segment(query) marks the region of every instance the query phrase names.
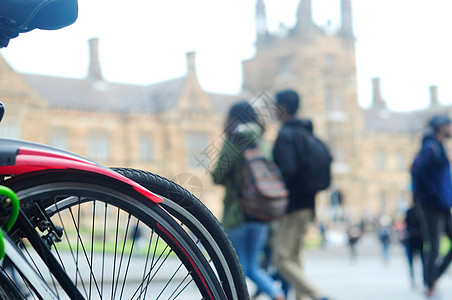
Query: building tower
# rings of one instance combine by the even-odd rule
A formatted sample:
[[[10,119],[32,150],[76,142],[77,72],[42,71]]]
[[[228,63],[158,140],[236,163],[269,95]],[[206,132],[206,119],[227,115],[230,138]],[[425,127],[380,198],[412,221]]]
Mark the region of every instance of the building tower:
[[[266,37],[268,33],[267,24],[266,10],[264,0],[258,0],[256,4],[256,14],[255,18],[256,34],[256,42],[259,42]]]
[[[312,1],[310,0],[301,0],[298,6],[297,13],[297,18],[296,23],[295,30],[301,33],[304,33],[312,31],[315,27],[312,16]]]
[[[351,179],[355,177],[354,171],[358,162],[355,155],[356,141],[350,132],[359,132],[362,125],[362,112],[358,104],[356,73],[356,64],[350,0],[341,0],[342,26],[334,33],[328,32],[315,24],[313,19],[312,0],[300,0],[296,14],[296,25],[292,28],[288,28],[287,33],[283,35],[266,31],[265,39],[261,39],[256,45],[256,53],[254,57],[243,62],[243,91],[256,97],[263,92],[273,96],[277,90],[288,88],[296,90],[302,98],[302,108],[300,112],[300,117],[310,118],[313,122],[317,134],[330,144],[335,161],[333,165],[333,175],[335,188],[342,189],[349,202],[359,201],[359,196],[354,194],[353,189],[357,190],[356,183]],[[263,9],[263,0],[258,0],[257,8],[261,10],[255,14],[261,17],[265,16]]]

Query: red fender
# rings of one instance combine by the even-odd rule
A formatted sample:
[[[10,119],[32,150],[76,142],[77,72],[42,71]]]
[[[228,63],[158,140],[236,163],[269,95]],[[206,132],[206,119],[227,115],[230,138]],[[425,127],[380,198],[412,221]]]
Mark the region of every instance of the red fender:
[[[121,175],[106,167],[100,165],[94,162],[74,154],[46,146],[26,142],[4,139],[0,139],[0,175],[20,175],[32,172],[47,170],[55,170],[59,169],[76,170],[100,174],[110,178],[113,178],[129,185],[141,194],[148,198],[155,203],[159,203],[164,200],[139,184]]]

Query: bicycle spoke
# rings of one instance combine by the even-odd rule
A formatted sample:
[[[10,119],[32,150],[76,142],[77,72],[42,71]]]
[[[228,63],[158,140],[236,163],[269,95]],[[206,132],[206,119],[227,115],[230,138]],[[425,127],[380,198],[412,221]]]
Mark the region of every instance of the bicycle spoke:
[[[79,232],[80,224],[80,197],[78,198],[78,202],[77,209],[78,207],[77,216],[77,225],[73,224],[76,228],[77,235],[76,246],[77,251],[76,252],[77,259],[76,264],[76,269],[79,270],[79,252],[80,236]],[[80,279],[86,295],[86,290],[84,287],[83,281],[81,277],[80,275]],[[77,282],[78,283],[77,277],[76,275],[75,284],[77,286],[78,286]],[[70,208],[71,213],[72,215],[72,212]]]
[[[146,254],[146,258],[144,267],[142,281],[141,279],[140,298],[138,299],[141,299],[141,295],[143,294],[143,282],[144,282],[146,273],[149,256],[149,255],[151,248],[151,241],[153,240],[154,230],[152,230],[148,245]],[[146,295],[146,289],[144,292],[145,293],[144,296]],[[151,264],[152,266],[152,263]]]
[[[93,210],[92,215],[93,215],[92,219],[91,234],[91,243],[90,260],[90,264],[92,267],[93,263],[94,243],[94,232],[95,224],[96,200],[94,200],[93,203]],[[92,280],[95,279],[91,268],[91,272],[89,286],[90,286],[89,293],[89,299],[91,299],[91,294],[92,288],[91,290],[92,284]],[[96,284],[99,294],[100,292]]]
[[[136,237],[137,239],[138,228],[139,224],[139,220],[138,220],[135,226],[135,230],[133,234],[131,249],[129,255],[124,277],[123,281],[120,295],[119,299],[121,299],[123,298],[123,294],[126,282],[129,269],[132,256],[134,248]]]
[[[144,288],[145,293],[145,297],[146,295],[147,289],[152,280],[156,275],[159,269],[171,252],[171,251],[167,245],[155,262],[154,261],[156,254],[158,242],[160,237],[158,236],[157,235],[157,240],[155,243],[151,262],[149,271],[143,279],[140,285],[135,292],[132,297],[133,298],[140,289]],[[162,263],[153,276],[150,275],[159,261],[163,256],[163,255],[168,248],[168,252],[166,257],[164,258]],[[152,240],[150,240],[150,246],[152,242]],[[144,285],[145,280],[146,284]]]
[[[116,226],[115,237],[115,247],[113,259],[113,263],[112,280],[112,287],[111,294],[113,298],[114,292],[114,288],[115,278],[114,276],[116,268],[116,259],[118,242],[119,230],[119,209],[118,207],[117,212]]]
[[[180,296],[183,291],[193,282],[193,279],[190,279],[188,283],[179,291],[173,299],[175,299]],[[175,290],[171,296],[173,296],[179,287],[182,286],[183,282],[185,282],[186,279],[188,279],[190,274],[187,274],[184,279],[180,284],[176,290],[175,288]]]
[[[169,251],[163,259],[159,266],[156,269],[155,268],[158,262],[160,258],[159,256],[159,258],[154,265],[153,265],[148,274],[148,277],[146,285],[145,290],[147,290],[149,285],[157,275],[169,257],[172,252],[172,250],[170,249],[168,249]],[[151,277],[152,270],[154,270],[155,269],[155,270],[153,275]],[[182,264],[177,268],[179,269]]]
[[[107,211],[108,207],[106,202],[105,204],[104,213],[104,217],[103,240],[102,259],[102,267],[101,286],[101,297],[103,300],[103,288],[104,280],[105,262],[105,257],[106,251],[105,253],[106,245],[106,236],[107,230],[106,232],[107,222]]]
[[[41,278],[45,278],[44,277],[39,268],[38,268],[36,263],[34,259],[26,247],[24,247],[23,252],[25,252],[26,253],[28,257],[30,262],[34,265],[35,269],[37,269],[38,274]],[[23,239],[21,239],[21,243],[23,243]]]
[[[76,259],[73,255],[73,257],[75,264],[75,286],[78,286],[78,278],[80,278],[82,287],[85,293],[86,296],[87,294],[86,289],[82,279],[79,267],[79,258],[78,260],[79,252],[79,231],[75,222],[74,214],[73,213],[72,208],[69,208],[70,215],[72,219],[74,227],[75,227],[77,233],[76,248]]]
[[[75,220],[76,219],[72,218],[73,222],[73,224],[77,233],[77,258],[76,265],[77,273],[80,278],[81,283],[86,293],[86,290],[84,282],[79,269],[78,266],[79,262],[79,258],[78,249],[80,244],[82,251],[89,269],[90,275],[90,279],[89,290],[90,290],[88,299],[90,299],[91,293],[92,280],[93,281],[94,281],[95,288],[96,288],[100,296],[100,292],[98,284],[93,271],[92,261],[92,257],[91,256],[91,261],[89,258],[86,250],[85,243],[84,243],[81,235],[80,234],[80,204],[79,204],[78,211],[77,223],[76,225]],[[91,249],[91,255],[92,255],[93,249]],[[79,203],[82,202],[79,199]],[[72,217],[72,211],[70,209]],[[77,284],[77,279],[76,281]],[[76,277],[77,278],[77,274]]]
[[[172,281],[180,269],[181,269],[182,265],[182,263],[176,270],[173,274],[169,279],[165,286],[163,288],[159,295],[158,295],[156,299],[159,299],[160,297]]]
[[[129,228],[131,215],[129,213],[127,222],[126,227],[124,234],[123,244],[118,268],[118,272],[115,286],[113,295],[113,299],[115,299],[117,289],[121,272],[122,262],[123,262],[124,254],[126,244],[125,240],[126,241],[128,234],[128,230]],[[114,278],[114,273],[113,276]]]

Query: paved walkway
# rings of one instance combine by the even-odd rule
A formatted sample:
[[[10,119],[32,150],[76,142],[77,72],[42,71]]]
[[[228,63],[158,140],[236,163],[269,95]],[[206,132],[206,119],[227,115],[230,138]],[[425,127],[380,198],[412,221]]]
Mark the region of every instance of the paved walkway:
[[[393,244],[391,249],[389,262],[384,264],[381,253],[381,247],[375,234],[368,234],[363,236],[357,245],[357,259],[352,261],[350,258],[348,246],[344,245],[328,246],[324,249],[309,250],[304,257],[306,274],[318,287],[335,300],[417,300],[426,299],[423,295],[424,290],[420,284],[421,280],[421,270],[420,261],[416,264],[415,272],[417,276],[418,287],[412,289],[408,273],[408,265],[401,244]],[[452,299],[452,267],[438,283],[438,291],[435,299],[447,300]],[[266,296],[261,296],[257,300],[268,300]],[[254,285],[249,283],[250,291],[254,291]],[[296,299],[292,294],[289,300]]]
[[[381,246],[375,234],[365,234],[357,244],[357,260],[351,260],[348,247],[343,243],[337,243],[333,245],[328,245],[323,249],[315,249],[306,252],[304,258],[306,275],[322,290],[334,300],[419,300],[426,299],[423,295],[424,290],[420,284],[421,280],[421,268],[419,260],[415,267],[417,277],[418,287],[412,289],[408,273],[408,266],[403,247],[399,244],[393,244],[390,250],[390,259],[388,263],[384,263],[382,257]],[[436,300],[452,300],[452,266],[439,282]],[[248,280],[251,295],[255,288],[254,284]],[[270,300],[265,296],[260,296],[257,300]],[[291,294],[288,300],[295,300],[295,295]],[[129,278],[141,275],[131,273]],[[112,265],[108,261],[105,265]],[[90,272],[81,272],[86,275]],[[138,260],[134,262],[140,264]]]

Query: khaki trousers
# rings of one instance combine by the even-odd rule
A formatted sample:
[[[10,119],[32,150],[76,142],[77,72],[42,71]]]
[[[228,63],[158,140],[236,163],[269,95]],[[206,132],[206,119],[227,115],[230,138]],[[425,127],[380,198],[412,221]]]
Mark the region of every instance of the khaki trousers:
[[[313,219],[314,213],[312,209],[303,209],[287,215],[277,220],[274,225],[273,240],[273,255],[274,263],[281,275],[290,283],[290,287],[295,290],[296,300],[302,300],[306,296],[317,299],[322,296],[318,290],[306,277],[303,272],[302,255],[304,244],[304,239],[310,223]]]

